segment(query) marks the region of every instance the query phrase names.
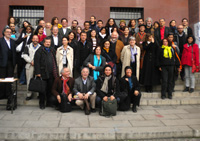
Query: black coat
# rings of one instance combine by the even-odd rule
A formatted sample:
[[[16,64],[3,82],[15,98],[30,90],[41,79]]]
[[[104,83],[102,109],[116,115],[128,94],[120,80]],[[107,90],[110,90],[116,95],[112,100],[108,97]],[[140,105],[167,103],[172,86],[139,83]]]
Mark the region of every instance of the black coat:
[[[129,45],[129,40],[130,34],[127,38],[127,40],[126,42],[125,37],[126,36],[122,35],[119,37],[119,41],[120,39],[124,44],[125,45]]]
[[[183,46],[186,42],[186,35],[183,31],[183,34],[181,38],[178,33],[174,35],[174,41],[177,42],[178,48],[179,46],[180,54],[182,54],[183,50]]]
[[[154,45],[156,44],[151,42],[150,44],[146,44],[148,43],[146,42],[143,43],[143,48],[146,52],[144,58],[143,67],[141,71],[140,83],[144,85],[149,85],[147,86],[160,84],[160,72],[158,67],[156,67],[156,63],[157,49],[158,49],[156,45]]]
[[[68,43],[69,46],[73,48],[74,58],[74,60],[73,65],[75,69],[77,66],[77,51],[78,45],[78,41],[74,39],[74,41],[73,39],[71,43]]]
[[[113,95],[114,97],[118,97],[118,96],[120,92],[119,82],[118,81],[115,76],[112,76],[108,81],[108,93],[106,93],[102,91],[101,90],[102,87],[104,82],[105,76],[103,75],[99,77],[96,82],[96,90],[97,96],[99,96],[102,100],[105,96],[109,97]]]
[[[50,75],[49,77],[49,72],[47,64],[47,57],[48,59],[47,55],[48,55],[47,53],[49,52],[46,51],[44,46],[41,46],[36,52],[34,58],[34,63],[35,75],[41,74],[42,79],[49,79]],[[56,52],[51,46],[50,50],[54,58],[56,67],[57,67],[56,60]],[[58,72],[57,69],[56,71]]]
[[[160,28],[157,28],[154,33],[155,41],[157,46],[160,46],[161,45],[161,41]],[[171,31],[170,28],[165,26],[164,38],[167,38],[170,31]]]
[[[129,78],[125,76],[127,75],[124,75],[120,80],[120,91],[122,92],[126,92],[129,96],[134,93],[135,89],[136,90],[140,92],[140,85],[136,77],[137,76],[132,75],[131,78],[133,85],[132,89],[130,89],[129,84],[129,82],[124,79]]]
[[[4,38],[3,36],[1,39],[0,37],[0,67],[6,67],[8,60],[8,54],[9,48],[7,44],[5,39]],[[15,67],[16,63],[16,51],[15,42],[14,40],[10,39],[10,44],[12,52],[12,57],[13,67]]]
[[[66,36],[66,38],[71,30],[68,28],[66,29],[66,33],[64,35],[63,28],[59,28],[58,31],[59,29],[59,34],[62,40],[63,35],[64,36]]]
[[[92,53],[92,44],[90,42],[86,41],[85,47],[81,41],[79,41],[78,44],[76,52],[76,56],[77,62],[76,60],[77,68],[81,68],[83,64],[83,63],[85,60],[89,55],[90,54]]]
[[[113,61],[111,62],[115,63],[117,59],[117,56],[114,50],[109,49],[109,50],[108,54],[104,49],[102,49],[102,53],[101,53],[104,58],[105,56],[106,62],[108,62]]]
[[[164,49],[160,47],[159,46],[157,53],[156,65],[159,67],[166,66],[177,66],[175,67],[179,68],[180,64],[178,59],[176,55],[175,56],[175,51],[173,47],[170,48],[173,50],[172,53],[172,58],[170,59],[171,58],[166,58],[163,56],[164,52]]]
[[[51,38],[51,48],[52,46],[55,50],[56,51],[58,47],[62,46],[62,38],[60,34],[58,34],[58,45],[56,46],[53,39],[53,35],[47,36]],[[41,46],[44,46],[44,39],[41,43],[40,41]]]

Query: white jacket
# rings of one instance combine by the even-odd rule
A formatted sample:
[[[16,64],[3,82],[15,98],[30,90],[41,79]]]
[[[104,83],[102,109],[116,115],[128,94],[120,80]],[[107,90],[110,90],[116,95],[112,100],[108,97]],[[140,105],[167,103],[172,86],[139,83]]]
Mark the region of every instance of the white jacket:
[[[31,62],[34,61],[34,57],[35,53],[40,47],[42,45],[38,44],[38,46],[35,50],[33,47],[33,43],[31,43],[25,47],[29,48],[28,49],[28,53],[27,55],[26,51],[22,54],[22,58],[24,58],[24,59],[27,63],[25,67],[27,69],[29,69],[31,65]]]
[[[67,46],[67,53],[66,57],[67,55],[68,65],[67,67],[70,71],[70,77],[73,77],[73,65],[74,57],[73,48],[72,48],[69,46]],[[63,48],[62,46],[58,48],[57,47],[56,58],[57,63],[59,74],[62,75],[60,74],[63,67]]]

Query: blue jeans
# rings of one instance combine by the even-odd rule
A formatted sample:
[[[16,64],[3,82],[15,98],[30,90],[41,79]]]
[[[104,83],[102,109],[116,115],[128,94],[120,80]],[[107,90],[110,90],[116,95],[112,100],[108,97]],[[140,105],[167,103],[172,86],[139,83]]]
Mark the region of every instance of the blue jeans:
[[[20,83],[22,84],[26,84],[26,78],[25,69],[24,67],[20,75]]]

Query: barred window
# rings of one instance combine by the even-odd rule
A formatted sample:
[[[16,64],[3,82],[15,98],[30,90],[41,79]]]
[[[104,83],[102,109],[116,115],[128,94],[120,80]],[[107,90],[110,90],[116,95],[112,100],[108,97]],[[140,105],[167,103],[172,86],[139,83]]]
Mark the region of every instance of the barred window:
[[[115,7],[111,7],[110,10],[110,18],[116,19],[115,20],[117,25],[119,25],[120,20],[125,20],[128,26],[129,20],[134,19],[143,18],[144,16],[143,17],[144,9],[142,8],[125,8]]]
[[[38,23],[38,21],[44,18],[44,7],[42,6],[10,6],[10,16],[11,16],[15,17],[18,24],[18,25],[22,26],[23,21],[25,21],[26,20],[30,22],[32,26],[36,26]]]

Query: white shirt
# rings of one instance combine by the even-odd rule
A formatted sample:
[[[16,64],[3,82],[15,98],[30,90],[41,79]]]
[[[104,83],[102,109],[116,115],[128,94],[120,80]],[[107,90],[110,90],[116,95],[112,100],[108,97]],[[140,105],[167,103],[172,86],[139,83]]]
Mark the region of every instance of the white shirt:
[[[63,28],[63,33],[65,34],[67,30],[67,28]]]
[[[9,48],[10,49],[11,49],[10,40],[11,39],[7,40],[6,37],[4,37],[5,40]]]
[[[58,46],[58,34],[57,36],[51,35],[53,36],[54,44],[54,45]]]

